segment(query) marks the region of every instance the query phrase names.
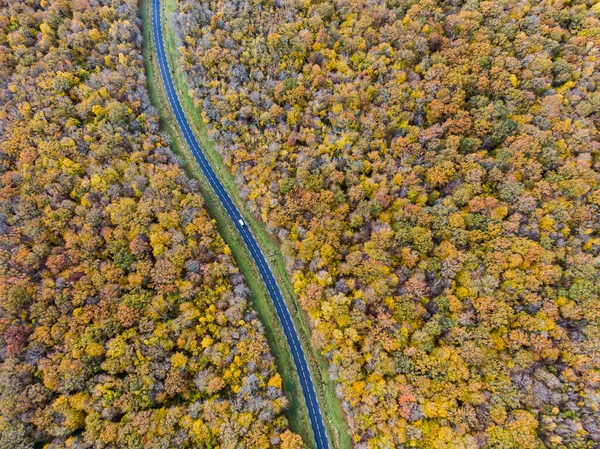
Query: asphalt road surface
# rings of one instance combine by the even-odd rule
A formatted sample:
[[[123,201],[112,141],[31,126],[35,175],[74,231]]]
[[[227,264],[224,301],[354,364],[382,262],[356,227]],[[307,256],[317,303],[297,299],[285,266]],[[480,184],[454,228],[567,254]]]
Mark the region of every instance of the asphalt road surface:
[[[253,258],[275,307],[289,346],[300,381],[303,394],[306,402],[317,449],[328,449],[329,445],[321,411],[305,355],[289,310],[279,287],[263,253],[247,225],[243,225],[237,220],[243,220],[242,216],[219,180],[209,163],[192,132],[177,95],[169,68],[165,52],[162,29],[160,0],[152,0],[152,24],[156,54],[164,87],[180,129],[197,162],[245,243]]]

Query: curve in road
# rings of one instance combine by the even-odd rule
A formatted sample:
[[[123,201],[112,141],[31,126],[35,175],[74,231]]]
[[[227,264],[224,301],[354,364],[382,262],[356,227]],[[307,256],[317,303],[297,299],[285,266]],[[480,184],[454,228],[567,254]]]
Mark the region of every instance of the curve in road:
[[[305,355],[289,310],[279,287],[263,253],[256,240],[248,227],[244,224],[242,216],[219,180],[209,163],[192,132],[177,95],[169,68],[165,52],[163,37],[162,23],[160,19],[161,9],[160,0],[152,0],[152,26],[157,59],[163,84],[179,127],[198,164],[238,231],[252,256],[275,307],[290,349],[299,378],[308,411],[317,449],[329,449],[329,444],[313,381],[308,366]]]

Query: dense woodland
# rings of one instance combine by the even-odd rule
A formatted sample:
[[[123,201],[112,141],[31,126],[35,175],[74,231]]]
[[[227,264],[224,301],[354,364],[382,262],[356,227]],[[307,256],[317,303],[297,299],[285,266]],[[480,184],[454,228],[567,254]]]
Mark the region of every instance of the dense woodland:
[[[175,20],[180,34],[180,61],[193,96],[249,204],[281,241],[301,304],[313,320],[313,343],[327,356],[357,448],[486,448],[490,449],[591,448],[600,447],[600,211],[600,89],[600,7],[591,0],[510,0],[490,1],[386,0],[180,0]]]
[[[196,187],[186,176],[157,132],[158,120],[147,95],[141,51],[142,39],[135,0],[56,0],[0,1],[0,449],[58,448],[268,448],[299,449],[298,436],[290,432],[282,412],[287,403],[260,322],[249,306],[248,289],[204,208]]]

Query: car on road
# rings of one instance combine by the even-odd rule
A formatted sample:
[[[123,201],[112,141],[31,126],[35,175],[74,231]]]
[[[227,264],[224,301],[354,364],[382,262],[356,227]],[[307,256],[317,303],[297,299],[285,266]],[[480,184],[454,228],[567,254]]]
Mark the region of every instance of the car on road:
[[[239,220],[238,218],[238,224],[239,222],[240,226],[245,226],[245,224],[244,220],[240,218]]]

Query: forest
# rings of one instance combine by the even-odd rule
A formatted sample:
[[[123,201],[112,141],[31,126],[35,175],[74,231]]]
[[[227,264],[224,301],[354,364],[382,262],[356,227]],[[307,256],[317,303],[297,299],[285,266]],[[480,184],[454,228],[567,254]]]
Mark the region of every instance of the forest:
[[[248,287],[205,209],[196,184],[186,176],[159,130],[157,115],[149,101],[142,57],[142,38],[137,2],[130,0],[0,0],[0,449],[117,448],[121,449],[206,448],[302,448],[301,438],[290,431],[283,412],[288,404],[261,324],[251,307]]]
[[[281,243],[299,301],[312,320],[312,342],[326,357],[357,449],[428,448],[479,449],[596,448],[600,446],[600,140],[600,5],[590,0],[384,0],[180,0],[173,18],[178,31],[179,60],[192,96],[249,206]]]

